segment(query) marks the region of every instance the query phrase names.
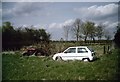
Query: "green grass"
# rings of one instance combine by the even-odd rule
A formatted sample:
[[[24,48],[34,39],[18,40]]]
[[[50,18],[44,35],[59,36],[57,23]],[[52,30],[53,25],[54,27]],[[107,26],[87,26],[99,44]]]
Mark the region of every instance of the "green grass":
[[[51,57],[20,57],[21,54],[2,54],[2,75],[3,73],[2,79],[5,80],[115,80],[117,79],[118,61],[118,57],[119,55],[118,50],[113,50],[113,53],[109,54],[105,54],[101,56],[100,56],[98,60],[92,62],[74,61],[53,61]]]

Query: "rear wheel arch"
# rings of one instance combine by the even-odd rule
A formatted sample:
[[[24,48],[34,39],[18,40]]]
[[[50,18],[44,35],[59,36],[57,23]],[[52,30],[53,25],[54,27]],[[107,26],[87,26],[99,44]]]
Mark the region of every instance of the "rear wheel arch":
[[[89,61],[90,63],[90,59],[88,58],[84,58],[81,60],[85,61]]]

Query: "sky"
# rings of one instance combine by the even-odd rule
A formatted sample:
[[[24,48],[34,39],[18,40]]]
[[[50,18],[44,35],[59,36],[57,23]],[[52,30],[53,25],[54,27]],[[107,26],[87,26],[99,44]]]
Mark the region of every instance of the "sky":
[[[60,38],[61,38],[65,39],[64,34],[63,26],[66,25],[72,24],[75,20],[77,18],[81,19],[82,21],[86,21],[88,20],[96,23],[97,24],[103,23],[106,27],[104,28],[111,34],[112,38],[114,37],[114,33],[118,22],[118,3],[117,5],[118,0],[112,0],[101,2],[99,0],[96,2],[90,2],[90,0],[86,0],[86,2],[78,2],[78,0],[71,0],[68,2],[65,0],[67,2],[55,2],[55,0],[51,0],[53,2],[49,2],[51,1],[49,0],[44,0],[44,2],[39,2],[36,0],[33,1],[37,1],[36,2],[32,2],[33,0],[21,0],[21,2],[20,2],[16,0],[4,0],[4,2],[2,2],[2,7],[0,7],[0,12],[2,12],[2,16],[0,19],[2,19],[2,22],[10,21],[16,28],[22,26],[24,27],[33,25],[34,27],[34,28],[38,29],[42,28],[46,29],[46,31],[50,33],[52,37],[50,38],[53,40],[60,40]],[[71,35],[68,37],[70,41],[73,37]],[[95,0],[91,0],[93,1]]]
[[[120,0],[0,0],[3,2],[17,2],[15,1],[20,2],[118,2]]]

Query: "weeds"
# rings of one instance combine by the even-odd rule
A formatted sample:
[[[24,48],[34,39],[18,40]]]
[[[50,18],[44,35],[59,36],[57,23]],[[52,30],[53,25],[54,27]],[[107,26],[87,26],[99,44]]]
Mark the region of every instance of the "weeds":
[[[116,76],[118,68],[117,66],[118,64],[118,51],[116,50],[114,50],[112,54],[107,55],[103,55],[98,58],[101,58],[97,60],[92,62],[74,61],[53,61],[51,57],[27,57],[29,58],[24,57],[22,58],[18,55],[9,54],[5,55],[6,54],[1,55],[3,56],[2,62],[3,62],[2,72],[3,76],[3,80],[116,80],[117,78]]]

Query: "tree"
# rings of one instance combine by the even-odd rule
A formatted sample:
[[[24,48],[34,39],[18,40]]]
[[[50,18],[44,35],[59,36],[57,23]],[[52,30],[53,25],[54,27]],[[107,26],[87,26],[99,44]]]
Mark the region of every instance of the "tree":
[[[70,29],[71,26],[69,25],[65,25],[67,26],[63,26],[64,34],[66,42],[67,40],[68,42],[68,40]]]
[[[87,38],[89,34],[90,26],[89,24],[91,23],[87,22],[85,23],[84,23],[82,28],[82,32],[84,36],[84,40],[86,43]]]
[[[101,24],[97,26],[96,31],[96,35],[99,41],[100,39],[101,41],[101,39],[103,35],[104,34],[103,29],[104,26]]]
[[[39,36],[41,40],[45,41],[49,41],[51,36],[50,34],[45,31],[45,29],[39,29]]]
[[[9,31],[9,32],[14,30],[12,24],[8,21],[6,22],[4,22],[2,28],[2,32]]]
[[[94,39],[95,35],[96,29],[94,25],[96,25],[92,22],[88,21],[84,23],[82,28],[82,32],[84,36],[84,39],[85,43],[88,37],[94,40],[96,39]]]
[[[117,31],[114,37],[114,41],[116,45],[120,48],[120,22],[117,27]]]
[[[94,42],[95,41],[96,31],[96,27],[94,25],[96,24],[92,22],[89,22],[89,28],[90,26],[89,35],[89,39],[90,37],[92,41],[92,38]]]
[[[82,21],[81,20],[77,18],[74,23],[71,30],[72,30],[72,31],[75,36],[77,42],[82,36],[81,35],[81,33]]]
[[[9,22],[4,22],[2,26],[2,46],[8,48],[9,46],[9,48],[14,46],[10,44],[14,44],[15,40],[14,39],[15,35],[15,31],[11,23],[8,21]]]
[[[38,29],[38,30],[31,28],[25,28],[27,33],[26,35],[28,36],[26,36],[28,40],[36,42],[43,41],[49,41],[50,39],[50,34],[45,31],[45,29]]]
[[[3,50],[10,49],[19,49],[23,46],[25,46],[40,42],[42,41],[43,42],[42,46],[43,45],[47,46],[49,41],[50,41],[50,34],[45,31],[45,29],[38,29],[26,27],[25,28],[23,31],[22,27],[20,27],[16,28],[15,30],[10,22],[4,22],[2,28],[2,43],[3,47],[2,45]]]
[[[2,36],[3,40],[2,38],[3,42],[7,42],[9,39],[9,42],[13,40],[14,35],[15,31],[11,23],[9,22],[4,22],[2,28],[2,34],[3,38]]]

